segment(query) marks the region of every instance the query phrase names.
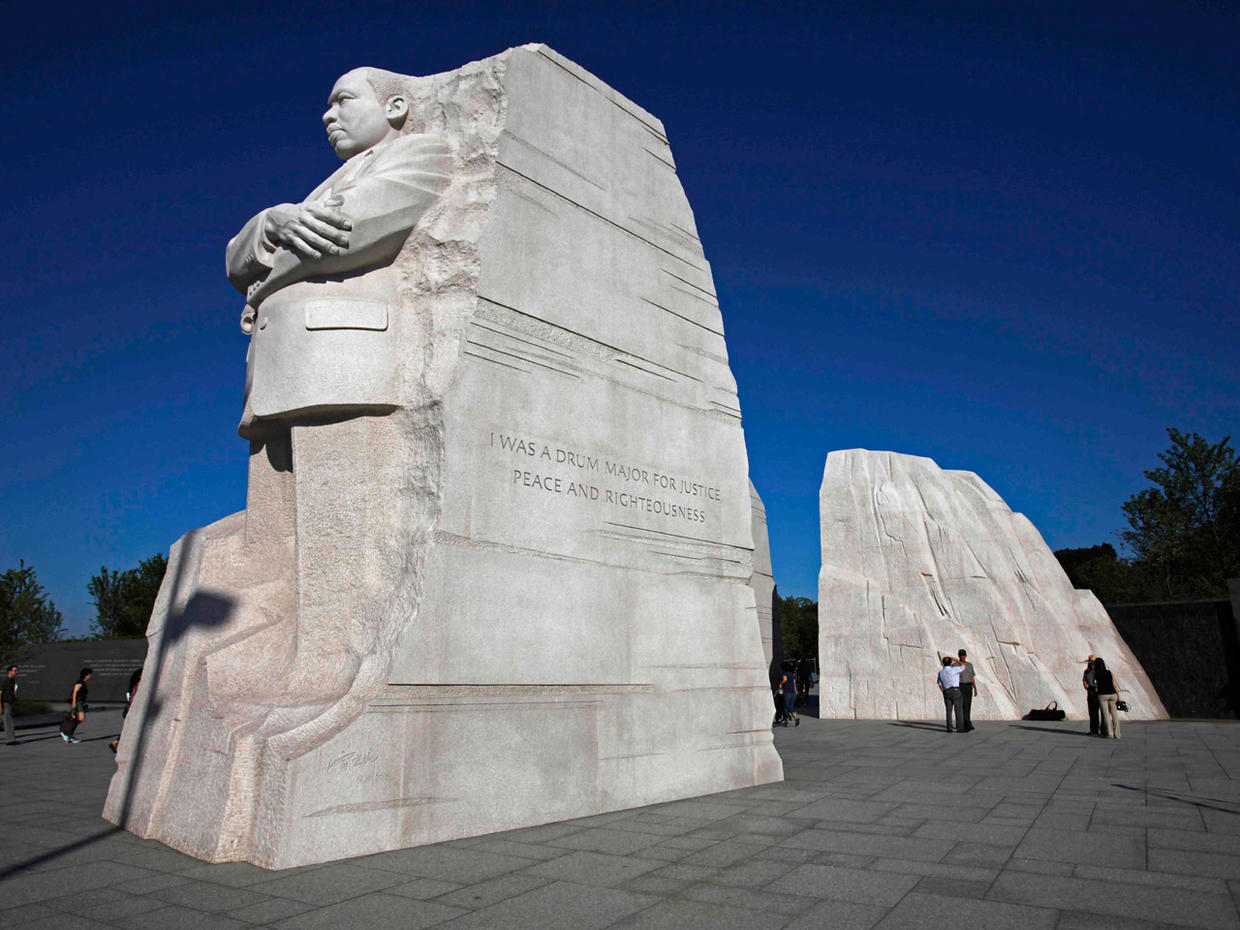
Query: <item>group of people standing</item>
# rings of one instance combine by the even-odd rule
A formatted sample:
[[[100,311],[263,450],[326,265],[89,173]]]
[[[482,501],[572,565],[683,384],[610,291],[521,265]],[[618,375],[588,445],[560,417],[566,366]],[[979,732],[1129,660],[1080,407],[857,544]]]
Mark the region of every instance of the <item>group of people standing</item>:
[[[974,668],[968,660],[966,650],[960,648],[955,659],[950,656],[942,656],[942,666],[937,675],[937,684],[944,698],[946,732],[972,732],[971,707],[973,697],[979,694]],[[1103,659],[1091,654],[1087,660],[1082,682],[1087,694],[1091,736],[1120,739],[1119,713],[1120,708],[1119,689],[1114,675],[1107,667]]]
[[[973,697],[978,693],[974,668],[968,660],[966,649],[959,649],[956,658],[947,655],[942,658],[942,667],[937,676],[937,684],[943,696],[946,710],[946,731],[961,733],[972,731],[974,728],[971,722],[971,706]],[[955,725],[953,728],[953,714],[955,718]]]
[[[1115,677],[1102,658],[1091,654],[1087,660],[1082,682],[1087,694],[1088,711],[1090,720],[1090,735],[1106,738],[1120,739],[1119,696]]]

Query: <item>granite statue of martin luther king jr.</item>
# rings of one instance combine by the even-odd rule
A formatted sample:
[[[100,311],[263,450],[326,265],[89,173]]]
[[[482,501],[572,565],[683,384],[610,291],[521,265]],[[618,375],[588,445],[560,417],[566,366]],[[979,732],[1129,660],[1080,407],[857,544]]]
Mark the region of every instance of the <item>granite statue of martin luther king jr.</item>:
[[[401,134],[410,109],[395,75],[368,67],[350,71],[335,83],[322,119],[331,145],[344,164],[301,202],[271,206],[253,217],[228,244],[226,256],[229,281],[247,297],[241,328],[252,336],[247,363],[246,404],[240,431],[247,438],[265,434],[264,422],[309,413],[355,413],[367,408],[391,408],[401,403],[393,379],[397,370],[389,325],[397,304],[392,263],[414,226],[448,185],[452,156],[443,138],[432,134]]]
[[[297,779],[319,771],[304,758],[336,737],[343,739],[386,687],[400,637],[419,620],[423,571],[440,508],[443,385],[450,383],[456,343],[441,336],[469,305],[472,240],[463,241],[460,218],[475,200],[476,179],[463,166],[462,148],[474,140],[438,103],[456,84],[361,67],[336,80],[321,120],[341,165],[301,202],[269,206],[250,219],[226,247],[229,282],[246,296],[241,327],[249,336],[244,407],[239,432],[250,441],[246,508],[179,539],[149,629],[148,686],[121,739],[105,818],[213,862],[243,858],[268,864],[314,853],[290,848]],[[364,753],[370,739],[363,726],[351,737]],[[320,843],[313,829],[296,836]]]
[[[405,131],[410,109],[399,74],[361,67],[337,79],[322,118],[330,144],[344,163],[302,202],[274,205],[255,215],[227,245],[228,280],[247,298],[240,325],[249,335],[244,409],[238,432],[251,441],[245,536],[247,544],[268,544],[268,552],[286,552],[272,573],[287,594],[264,600],[246,635],[206,659],[212,700],[252,721],[266,719],[260,730],[280,733],[323,714],[349,692],[357,705],[385,679],[392,645],[410,610],[396,589],[409,577],[408,553],[433,517],[418,510],[426,496],[410,486],[408,450],[429,442],[405,406],[415,390],[423,330],[396,259],[416,226],[433,209],[451,181],[452,151],[444,136]]]

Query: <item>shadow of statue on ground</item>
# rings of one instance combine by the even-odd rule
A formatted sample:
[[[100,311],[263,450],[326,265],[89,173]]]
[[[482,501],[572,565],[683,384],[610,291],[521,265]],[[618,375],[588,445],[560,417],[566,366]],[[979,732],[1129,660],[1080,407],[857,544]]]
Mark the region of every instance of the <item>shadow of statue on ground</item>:
[[[145,714],[129,716],[125,721],[129,726],[140,720],[141,724],[136,734],[125,776],[124,799],[119,820],[122,825],[128,822],[134,780],[144,761],[144,749],[148,730],[162,709],[158,697],[164,657],[175,643],[193,629],[220,626],[228,621],[234,606],[230,598],[207,592],[198,592],[187,601],[183,609],[169,615],[158,646],[148,655],[144,665],[143,682],[149,704]],[[109,827],[75,842],[0,868],[0,880],[58,859],[123,830],[122,826]],[[171,603],[177,603],[183,586],[186,560],[182,559],[171,582]],[[186,539],[187,544],[193,540],[191,533]],[[112,737],[98,737],[95,741]]]

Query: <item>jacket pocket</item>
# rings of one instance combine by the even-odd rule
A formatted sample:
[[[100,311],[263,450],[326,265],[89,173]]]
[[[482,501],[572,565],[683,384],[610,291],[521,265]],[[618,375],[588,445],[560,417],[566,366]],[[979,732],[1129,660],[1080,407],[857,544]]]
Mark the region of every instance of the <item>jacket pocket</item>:
[[[311,330],[342,329],[356,329],[378,331],[385,331],[388,326],[388,308],[385,303],[369,300],[343,298],[307,302],[304,308],[306,329]]]

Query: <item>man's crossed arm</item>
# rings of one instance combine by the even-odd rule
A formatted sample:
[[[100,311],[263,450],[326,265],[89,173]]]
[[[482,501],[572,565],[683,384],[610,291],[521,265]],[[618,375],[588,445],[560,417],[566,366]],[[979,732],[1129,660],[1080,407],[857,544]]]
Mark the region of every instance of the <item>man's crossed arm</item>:
[[[376,161],[372,169],[328,190],[325,197],[298,204],[281,204],[267,209],[252,218],[228,246],[226,258],[230,282],[248,298],[242,326],[247,332],[246,319],[270,293],[295,282],[322,275],[358,273],[393,261],[412,228],[446,189],[450,180],[451,158],[447,145],[436,136],[404,136],[371,155]]]

